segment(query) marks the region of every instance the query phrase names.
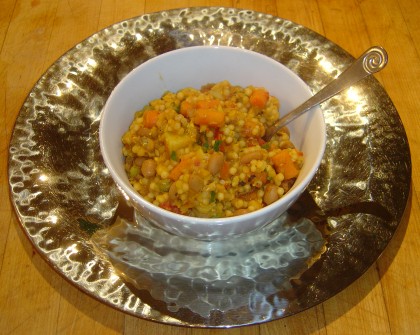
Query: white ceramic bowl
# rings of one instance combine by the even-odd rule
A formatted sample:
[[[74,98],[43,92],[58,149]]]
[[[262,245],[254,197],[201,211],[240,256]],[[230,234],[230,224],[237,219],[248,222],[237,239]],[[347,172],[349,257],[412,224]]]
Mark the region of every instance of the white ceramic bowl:
[[[186,87],[199,88],[205,84],[228,80],[231,84],[245,87],[249,85],[265,87],[269,92],[280,100],[281,106],[280,114],[287,112],[311,96],[311,91],[303,81],[289,69],[270,58],[255,52],[231,47],[198,46],[180,49],[160,55],[142,64],[129,73],[114,89],[103,110],[100,126],[100,147],[105,164],[116,183],[140,215],[166,230],[177,235],[207,240],[223,238],[252,231],[271,222],[282,214],[295,201],[308,185],[320,165],[325,146],[325,124],[321,108],[305,114],[288,125],[292,141],[304,154],[305,159],[303,167],[293,187],[279,200],[257,211],[235,217],[212,219],[190,217],[173,213],[158,207],[143,199],[130,184],[124,169],[121,138],[133,120],[134,113],[153,99],[160,98],[165,91],[174,92]]]

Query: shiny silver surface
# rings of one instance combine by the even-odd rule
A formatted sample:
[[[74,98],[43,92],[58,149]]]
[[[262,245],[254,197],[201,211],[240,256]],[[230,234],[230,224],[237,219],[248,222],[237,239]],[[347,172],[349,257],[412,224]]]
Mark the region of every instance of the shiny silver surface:
[[[310,98],[294,109],[281,116],[279,120],[273,125],[267,129],[263,138],[265,141],[269,141],[275,133],[298,117],[312,109],[313,107],[317,106],[363,79],[372,74],[380,71],[386,66],[388,59],[386,51],[381,47],[371,47],[358,58],[347,68],[343,72]]]
[[[32,89],[20,111],[10,143],[9,180],[12,201],[23,229],[37,250],[53,268],[70,282],[91,296],[120,310],[142,318],[170,324],[197,327],[224,327],[260,323],[292,315],[322,302],[346,287],[365,272],[387,246],[400,222],[408,199],[411,177],[411,162],[407,138],[396,109],[381,85],[373,78],[369,78],[322,105],[327,125],[327,147],[321,167],[308,189],[288,213],[264,229],[236,239],[229,244],[210,244],[169,236],[147,223],[133,230],[134,219],[132,211],[120,196],[101,159],[98,141],[98,126],[102,108],[113,87],[132,69],[146,60],[170,50],[196,45],[230,45],[253,50],[269,56],[294,70],[314,91],[318,91],[346,68],[354,59],[338,46],[308,29],[280,18],[254,12],[225,8],[192,8],[153,13],[121,22],[99,32],[74,47],[53,64]]]

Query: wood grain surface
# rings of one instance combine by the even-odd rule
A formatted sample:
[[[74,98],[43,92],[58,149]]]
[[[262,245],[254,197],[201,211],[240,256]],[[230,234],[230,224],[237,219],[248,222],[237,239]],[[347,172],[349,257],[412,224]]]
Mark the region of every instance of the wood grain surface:
[[[418,167],[420,163],[420,2],[416,0],[275,0],[267,1],[245,0],[170,1],[164,0],[0,0],[0,161],[0,334],[181,334],[259,334],[263,335],[286,334],[420,334],[420,211],[419,207],[420,175]],[[249,9],[278,16],[303,25],[321,34],[356,56],[372,45],[382,45],[389,53],[389,65],[377,77],[388,93],[399,112],[409,140],[413,166],[411,195],[405,215],[395,236],[381,257],[365,274],[346,289],[324,303],[294,316],[261,325],[230,329],[190,329],[159,324],[129,316],[104,305],[81,292],[61,277],[41,259],[21,230],[10,201],[7,171],[8,146],[15,119],[27,94],[46,69],[65,52],[92,34],[116,22],[149,12],[191,6],[221,6]]]

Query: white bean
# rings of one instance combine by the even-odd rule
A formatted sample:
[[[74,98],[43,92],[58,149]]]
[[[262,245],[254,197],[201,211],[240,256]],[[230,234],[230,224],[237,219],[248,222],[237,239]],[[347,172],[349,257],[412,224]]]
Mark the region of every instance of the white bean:
[[[278,200],[279,199],[279,195],[277,191],[278,189],[278,187],[276,185],[272,184],[268,184],[265,188],[264,197],[263,195],[263,200],[266,205],[268,205]]]
[[[148,159],[144,161],[141,167],[141,171],[144,177],[149,178],[155,176],[156,172],[156,166],[157,166],[156,162],[152,159]]]
[[[264,158],[264,154],[263,151],[259,150],[254,151],[248,152],[243,155],[240,160],[240,163],[245,164],[246,164],[252,161],[253,160],[260,160]]]
[[[189,178],[189,188],[194,191],[196,192],[200,192],[203,189],[204,185],[204,180],[199,176],[195,174],[191,174]]]
[[[208,166],[208,168],[210,172],[212,175],[216,175],[221,169],[224,163],[224,154],[221,152],[216,152],[212,153],[209,159]]]

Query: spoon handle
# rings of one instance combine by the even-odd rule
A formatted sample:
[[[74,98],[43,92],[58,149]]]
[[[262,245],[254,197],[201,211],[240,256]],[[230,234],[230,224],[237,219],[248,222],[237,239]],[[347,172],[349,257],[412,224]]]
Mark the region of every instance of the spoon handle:
[[[312,108],[327,100],[333,96],[364,78],[383,69],[386,65],[388,60],[387,52],[381,47],[377,46],[369,49],[357,59],[343,72],[339,76],[310,98],[296,108],[279,119],[274,125],[267,129],[264,140],[269,141],[274,134],[281,128]]]

